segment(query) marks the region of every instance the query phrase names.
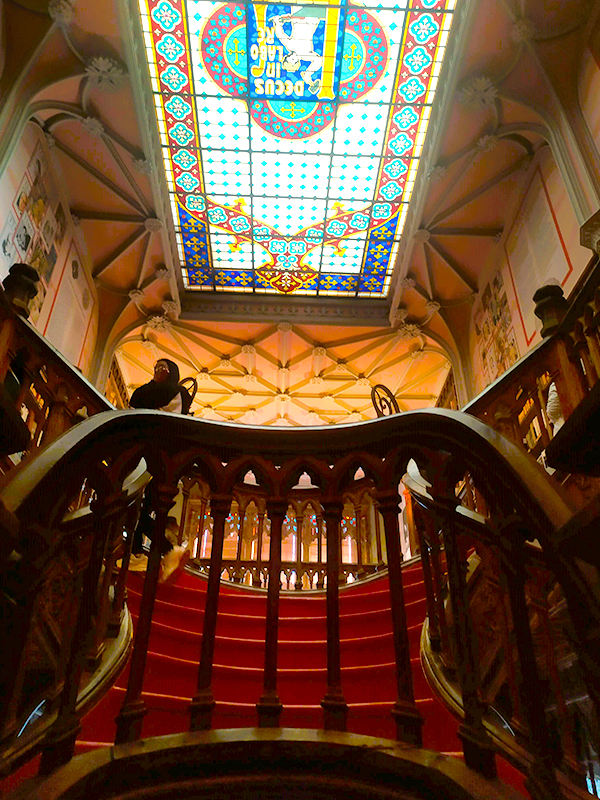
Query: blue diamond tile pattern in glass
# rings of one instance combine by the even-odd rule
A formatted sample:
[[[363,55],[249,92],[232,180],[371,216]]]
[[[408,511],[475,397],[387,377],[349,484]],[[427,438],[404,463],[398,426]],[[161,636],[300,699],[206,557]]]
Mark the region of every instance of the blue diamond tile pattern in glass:
[[[361,6],[349,0],[315,0],[299,5],[263,2],[214,2],[210,0],[138,0],[184,286],[194,290],[385,298],[388,294],[454,14],[458,0],[382,0]]]

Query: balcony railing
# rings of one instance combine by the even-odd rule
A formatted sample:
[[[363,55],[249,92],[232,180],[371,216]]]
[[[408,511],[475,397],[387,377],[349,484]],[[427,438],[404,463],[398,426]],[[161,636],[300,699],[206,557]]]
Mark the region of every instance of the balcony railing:
[[[340,670],[339,587],[342,570],[341,547],[345,500],[355,492],[358,469],[370,483],[381,516],[388,560],[390,601],[396,657],[396,702],[393,709],[398,739],[414,745],[421,742],[421,718],[414,703],[402,578],[398,514],[402,496],[398,486],[414,461],[427,482],[428,505],[421,507],[431,527],[431,542],[442,529],[455,637],[453,664],[459,678],[464,716],[460,731],[466,764],[488,776],[494,773],[494,747],[484,723],[487,696],[480,685],[464,563],[474,538],[490,550],[506,583],[514,628],[513,656],[520,678],[516,686],[532,749],[529,783],[537,798],[560,798],[555,749],[547,734],[543,687],[535,650],[536,623],[528,610],[523,569],[526,541],[539,542],[541,560],[559,587],[590,706],[598,711],[600,681],[596,633],[600,625],[600,606],[576,560],[554,546],[555,529],[567,521],[571,513],[528,454],[469,415],[439,409],[406,413],[356,425],[319,429],[271,429],[212,422],[151,411],[107,412],[82,422],[48,447],[17,474],[2,492],[2,610],[9,623],[3,632],[2,653],[15,668],[3,677],[0,728],[5,745],[13,735],[33,654],[30,632],[54,564],[73,546],[63,520],[85,478],[92,494],[86,530],[79,535],[73,635],[65,638],[60,663],[65,665],[54,702],[58,717],[43,744],[42,773],[70,759],[79,727],[75,705],[82,666],[88,656],[88,634],[95,628],[97,588],[112,565],[105,560],[131,512],[127,478],[142,458],[152,479],[146,491],[156,516],[124,704],[117,718],[117,743],[138,739],[146,709],[142,696],[146,657],[160,569],[161,549],[168,514],[182,480],[200,478],[208,488],[213,526],[205,610],[198,664],[197,690],[189,705],[191,730],[210,729],[214,704],[212,673],[226,526],[235,501],[239,511],[246,477],[251,474],[264,499],[264,512],[270,522],[263,694],[246,700],[256,704],[258,726],[278,727],[283,704],[279,701],[277,654],[283,530],[289,507],[298,500],[300,476],[308,474],[311,507],[322,516],[326,530],[327,680],[323,687],[323,728],[345,730],[347,710]],[[460,506],[455,489],[467,474],[487,511],[485,525]],[[127,564],[126,553],[116,585],[122,588]],[[119,612],[120,588],[110,614]],[[439,599],[437,625],[443,637]],[[431,630],[435,630],[434,597]]]

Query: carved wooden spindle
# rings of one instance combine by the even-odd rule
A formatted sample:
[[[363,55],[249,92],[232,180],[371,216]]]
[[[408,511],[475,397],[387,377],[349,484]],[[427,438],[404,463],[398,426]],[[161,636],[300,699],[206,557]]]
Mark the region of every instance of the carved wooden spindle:
[[[296,543],[297,547],[296,552],[296,563],[295,567],[296,575],[295,590],[300,591],[302,590],[303,560],[303,537],[305,520],[304,511],[300,514],[300,519],[296,518]]]
[[[108,626],[108,632],[110,636],[117,636],[121,626],[127,594],[127,579],[133,541],[133,533],[139,514],[139,509],[133,504],[128,511],[125,527],[127,533],[127,538],[124,545],[121,565],[115,586],[115,596]]]
[[[327,532],[327,690],[321,705],[324,710],[324,730],[332,730],[345,731],[348,707],[343,694],[341,680],[339,601],[340,557],[340,529],[343,510],[342,502],[335,500],[324,500],[323,511]]]
[[[502,566],[504,578],[508,589],[516,643],[521,671],[520,687],[522,704],[529,729],[531,751],[534,759],[525,785],[534,800],[556,800],[564,797],[556,778],[543,701],[544,695],[538,673],[525,593],[525,581],[523,543],[516,540],[520,532],[504,531],[505,535],[513,536],[512,552],[509,566],[505,561]]]
[[[441,639],[442,651],[447,665],[450,666],[453,660],[451,651],[449,630],[444,601],[444,569],[442,563],[442,553],[439,540],[438,533],[431,516],[426,516],[424,523],[428,532],[428,539],[430,544],[433,581],[435,601],[439,631]]]
[[[215,703],[212,687],[212,677],[219,594],[220,585],[225,524],[230,508],[230,498],[226,495],[213,494],[211,498],[211,512],[213,519],[213,534],[209,575],[207,589],[196,694],[190,704],[190,731],[207,730],[211,729],[212,713]]]
[[[466,766],[478,771],[488,778],[494,778],[496,774],[495,756],[492,742],[483,725],[483,714],[484,708],[478,696],[478,672],[475,654],[474,634],[469,613],[468,596],[465,571],[459,547],[457,527],[453,519],[455,500],[449,499],[448,504],[448,515],[442,515],[438,522],[443,532],[449,580],[450,595],[453,613],[455,648],[457,655],[457,669],[461,685],[464,714],[464,720],[459,728],[458,735],[462,742]]]
[[[91,644],[87,658],[88,669],[93,672],[98,666],[106,646],[106,639],[111,611],[110,589],[113,581],[113,576],[118,554],[122,543],[122,526],[115,526],[112,537],[108,540],[104,560],[104,572],[101,578],[97,601],[98,607]]]
[[[425,535],[426,528],[424,515],[418,504],[413,504],[415,529],[419,539],[419,547],[421,554],[421,561],[423,572],[427,608],[429,641],[434,652],[441,652],[442,644],[438,614],[438,606],[435,595],[431,559],[431,551],[430,544]]]
[[[76,707],[80,683],[89,649],[89,636],[93,629],[93,621],[97,606],[98,585],[103,562],[109,543],[115,536],[115,531],[121,526],[126,501],[123,495],[115,495],[108,497],[100,495],[92,504],[93,541],[90,557],[80,584],[77,588],[80,598],[76,621],[69,644],[70,649],[57,718],[46,738],[39,769],[40,775],[46,775],[70,760],[73,755],[76,739],[81,727]]]
[[[279,602],[281,583],[281,543],[283,522],[287,512],[287,502],[277,499],[269,502],[268,511],[271,522],[269,572],[267,602],[267,607],[263,693],[256,706],[259,720],[259,727],[271,728],[279,726],[279,720],[283,707],[277,693],[277,662],[278,640]]]
[[[117,726],[115,743],[119,744],[140,738],[143,720],[147,709],[141,697],[150,635],[153,611],[159,579],[167,515],[177,491],[177,486],[162,485],[154,486],[150,484],[147,490],[151,492],[152,506],[156,514],[152,531],[152,541],[142,593],[141,603],[132,656],[128,684],[124,701],[115,721]]]
[[[392,711],[395,721],[398,740],[418,746],[422,746],[422,731],[423,719],[415,704],[410,659],[409,641],[403,588],[402,567],[398,521],[399,496],[394,490],[379,494],[379,505],[384,521],[388,561],[390,596],[396,666],[397,698]]]

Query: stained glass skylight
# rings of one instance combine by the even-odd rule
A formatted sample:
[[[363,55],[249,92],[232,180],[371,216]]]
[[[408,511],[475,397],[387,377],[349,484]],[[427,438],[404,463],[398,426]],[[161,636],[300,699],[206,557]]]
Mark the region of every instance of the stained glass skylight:
[[[297,5],[256,2],[221,3],[210,0],[139,0],[147,55],[184,285],[195,290],[383,298],[387,295],[399,241],[405,221],[457,0],[381,0],[373,4],[318,0]]]

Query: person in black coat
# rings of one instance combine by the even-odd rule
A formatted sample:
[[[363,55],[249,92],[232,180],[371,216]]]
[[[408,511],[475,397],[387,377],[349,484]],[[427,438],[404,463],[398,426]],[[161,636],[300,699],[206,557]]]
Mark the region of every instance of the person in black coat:
[[[187,414],[191,404],[191,398],[185,388],[179,385],[180,373],[177,364],[168,359],[160,359],[155,363],[153,379],[135,390],[130,400],[130,407],[138,409],[144,408],[160,410],[175,413]],[[151,508],[150,492],[146,491],[142,505],[139,520],[133,535],[131,568],[145,569],[145,562],[146,558],[143,554],[143,536],[151,539],[154,522],[150,512]],[[163,555],[172,549],[172,544],[165,538],[163,545]]]
[[[185,388],[179,385],[180,375],[178,365],[168,359],[159,359],[154,366],[154,376],[152,380],[136,389],[132,395],[130,402],[131,408],[140,408],[155,409],[175,413],[187,414],[191,404],[191,398]]]

